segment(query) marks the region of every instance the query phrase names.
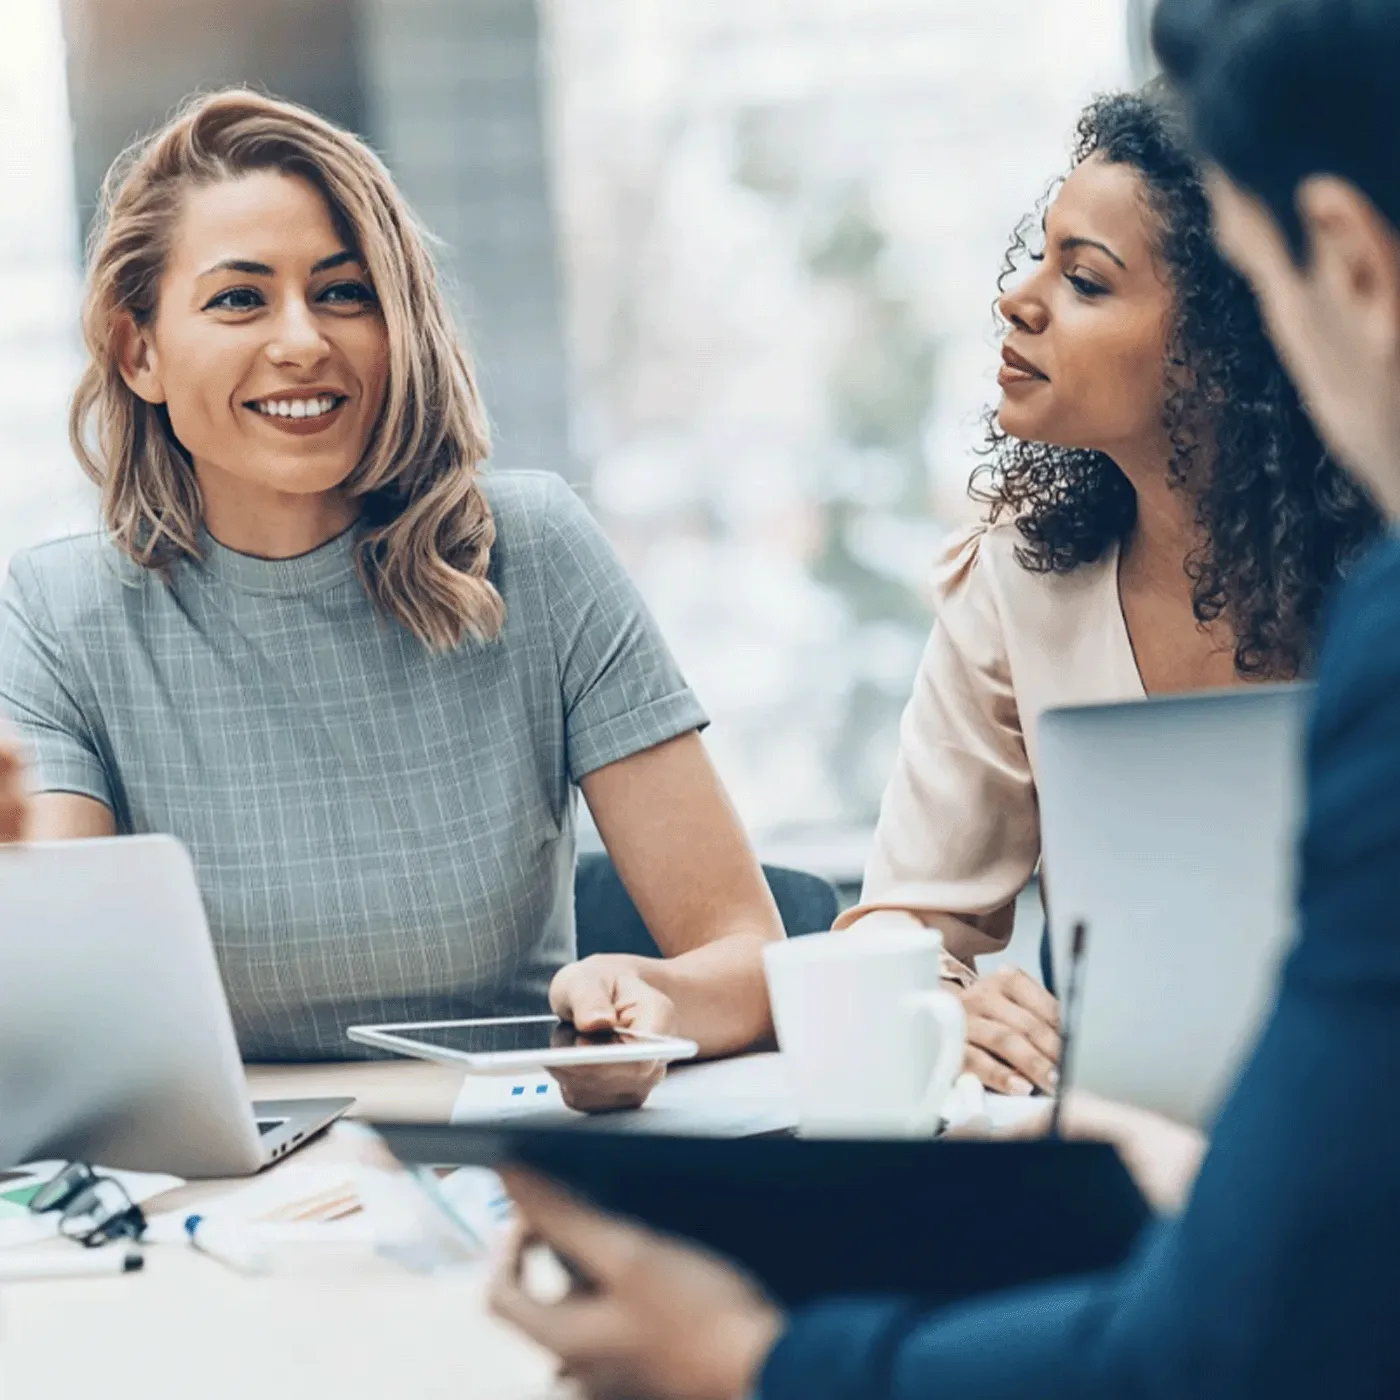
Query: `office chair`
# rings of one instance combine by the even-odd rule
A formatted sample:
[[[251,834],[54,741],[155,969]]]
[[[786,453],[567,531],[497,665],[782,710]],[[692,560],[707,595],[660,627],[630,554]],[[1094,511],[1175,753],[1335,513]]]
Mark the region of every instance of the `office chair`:
[[[582,958],[597,953],[626,953],[654,957],[662,956],[608,855],[601,853],[579,856],[575,879],[575,896],[578,956]],[[836,891],[827,880],[807,872],[766,865],[762,869],[774,897],[786,933],[791,936],[828,930],[839,912]]]

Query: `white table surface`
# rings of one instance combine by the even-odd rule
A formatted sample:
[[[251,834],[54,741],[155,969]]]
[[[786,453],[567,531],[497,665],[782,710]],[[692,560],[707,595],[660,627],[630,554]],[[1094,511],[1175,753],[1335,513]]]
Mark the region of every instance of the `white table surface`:
[[[150,1245],[140,1274],[92,1280],[35,1282],[0,1286],[0,1400],[399,1400],[560,1400],[573,1392],[555,1380],[553,1360],[490,1317],[483,1303],[486,1265],[424,1277],[376,1256],[369,1245],[279,1247],[272,1275],[247,1278],[183,1245]],[[356,1097],[355,1117],[447,1122],[464,1076],[452,1067],[417,1060],[303,1066],[250,1066],[250,1090],[258,1098],[347,1095]],[[267,1171],[272,1175],[288,1164],[345,1161],[364,1152],[363,1141],[331,1135],[310,1144]],[[195,1182],[147,1202],[147,1213],[194,1208],[241,1183]],[[68,1241],[54,1241],[43,1249],[72,1250]]]
[[[553,1360],[490,1318],[483,1304],[484,1266],[435,1277],[416,1275],[375,1256],[369,1246],[299,1246],[278,1252],[278,1271],[265,1278],[246,1278],[184,1246],[148,1247],[144,1271],[121,1278],[12,1284],[0,1289],[0,1397],[7,1400],[301,1400],[536,1400],[569,1394],[555,1382]],[[446,1121],[462,1076],[450,1067],[419,1062],[250,1068],[250,1087],[259,1098],[352,1094],[360,1116]],[[150,1212],[196,1204],[228,1190],[232,1182],[201,1182],[149,1202]],[[288,1162],[333,1161],[348,1148],[328,1137],[290,1156]]]

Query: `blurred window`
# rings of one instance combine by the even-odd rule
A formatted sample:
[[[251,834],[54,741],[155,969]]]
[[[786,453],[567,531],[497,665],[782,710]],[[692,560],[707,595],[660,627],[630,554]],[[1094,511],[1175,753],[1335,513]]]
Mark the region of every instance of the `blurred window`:
[[[4,42],[0,44],[0,258],[0,506],[0,577],[15,549],[94,520],[91,495],[66,444],[67,399],[78,367],[79,260],[63,46],[58,0],[21,0],[5,9]]]
[[[930,624],[921,584],[942,532],[972,514],[965,494],[984,407],[995,399],[994,283],[1010,231],[1065,165],[1074,116],[1089,96],[1145,70],[1142,0],[538,0],[540,59],[572,390],[569,476],[577,478],[641,584],[714,720],[709,743],[747,821],[757,832],[870,826],[897,748],[897,722]],[[78,255],[60,0],[24,0],[10,7],[0,66],[0,271],[6,301],[0,328],[0,571],[16,548],[93,519],[92,501],[66,446],[66,399],[77,368]],[[371,132],[425,209],[429,185],[462,206],[446,259],[490,260],[484,175],[468,161],[450,191],[434,161],[462,145],[463,97],[423,56],[434,24],[454,72],[462,49],[499,30],[491,65],[529,53],[535,23],[506,24],[522,0],[358,0],[356,78],[382,129]],[[502,464],[521,457],[535,398],[492,385],[530,372],[492,321],[482,379],[504,422]],[[484,102],[509,86],[511,131],[527,132],[535,81],[527,63],[514,86],[470,84]],[[537,372],[554,323],[524,296],[510,299]],[[516,269],[467,268],[488,289],[527,274]],[[162,75],[116,75],[143,92]],[[491,318],[473,302],[468,323]]]
[[[592,503],[626,556],[715,722],[709,741],[745,817],[760,832],[813,824],[869,826],[895,755],[898,719],[930,624],[920,586],[942,532],[971,513],[965,494],[983,407],[995,399],[994,282],[1010,232],[1065,164],[1075,114],[1093,93],[1128,80],[1124,0],[685,0],[548,0],[544,7],[559,233],[568,294],[577,448],[591,478]]]

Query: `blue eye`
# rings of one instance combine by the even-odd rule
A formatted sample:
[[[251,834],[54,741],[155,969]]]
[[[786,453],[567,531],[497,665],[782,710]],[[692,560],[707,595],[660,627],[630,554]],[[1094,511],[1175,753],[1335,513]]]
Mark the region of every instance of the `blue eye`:
[[[236,311],[245,311],[255,309],[264,304],[262,296],[256,289],[248,287],[238,287],[225,290],[214,297],[207,303],[205,309],[214,309]]]

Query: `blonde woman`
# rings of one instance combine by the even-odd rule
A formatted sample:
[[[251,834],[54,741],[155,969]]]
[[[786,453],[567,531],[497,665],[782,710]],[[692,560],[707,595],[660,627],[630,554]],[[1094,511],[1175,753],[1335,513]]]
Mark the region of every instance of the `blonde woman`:
[[[15,559],[0,610],[0,702],[31,757],[31,835],[58,839],[160,830],[180,837],[194,856],[241,1045],[247,1058],[346,1058],[349,1022],[555,1011],[585,1027],[620,1024],[690,1035],[708,1056],[740,1050],[771,1035],[759,949],[782,932],[762,875],[696,733],[706,721],[633,587],[587,512],[552,474],[479,474],[489,441],[471,367],[450,326],[423,237],[384,167],[360,141],[308,111],[241,90],[199,98],[109,174],[91,244],[83,326],[90,360],[71,409],[73,449],[101,490],[102,532],[43,545]],[[667,958],[573,958],[574,787],[580,787],[626,884]],[[639,1102],[661,1075],[656,1066],[573,1074],[565,1097],[589,1109]]]

